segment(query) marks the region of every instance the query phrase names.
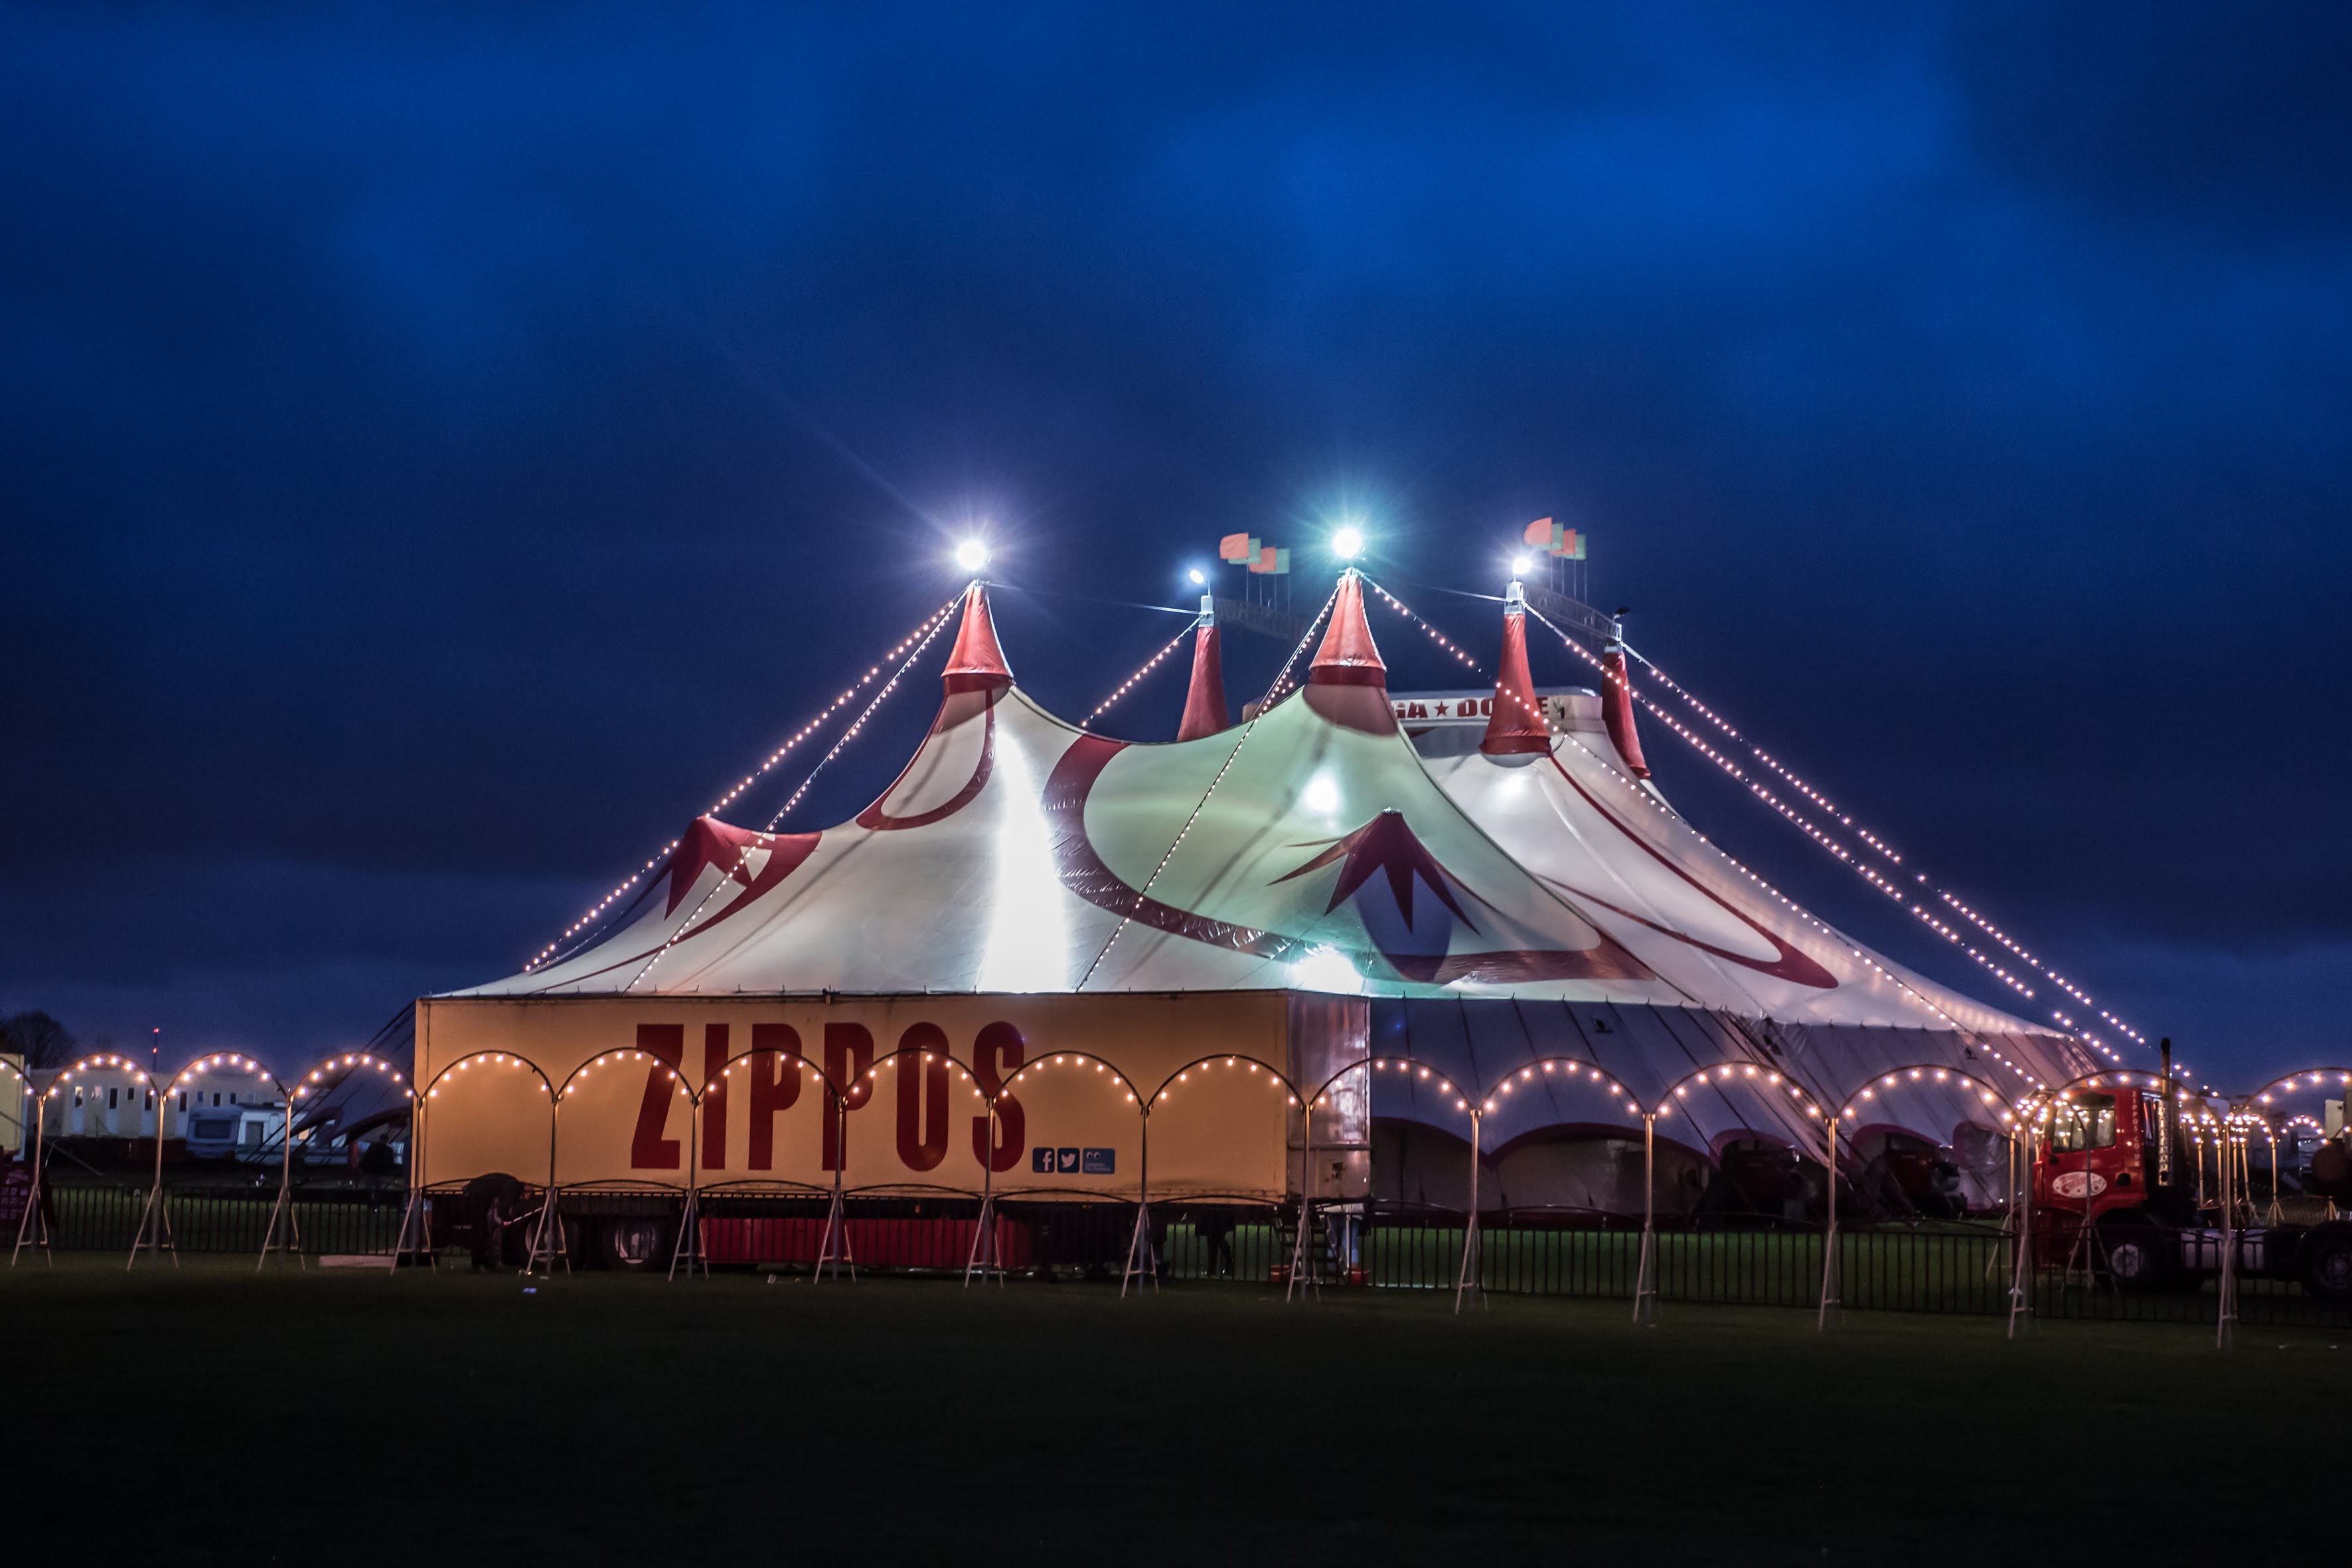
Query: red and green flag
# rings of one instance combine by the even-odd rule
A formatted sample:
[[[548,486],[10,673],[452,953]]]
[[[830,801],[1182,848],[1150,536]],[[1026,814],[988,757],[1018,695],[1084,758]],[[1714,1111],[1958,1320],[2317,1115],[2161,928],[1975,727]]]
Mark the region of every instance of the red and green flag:
[[[1287,547],[1261,546],[1255,558],[1251,563],[1248,569],[1253,574],[1287,574],[1290,571],[1290,551]]]
[[[1261,542],[1258,538],[1244,533],[1235,533],[1222,537],[1219,546],[1219,559],[1226,563],[1254,563],[1261,550]]]

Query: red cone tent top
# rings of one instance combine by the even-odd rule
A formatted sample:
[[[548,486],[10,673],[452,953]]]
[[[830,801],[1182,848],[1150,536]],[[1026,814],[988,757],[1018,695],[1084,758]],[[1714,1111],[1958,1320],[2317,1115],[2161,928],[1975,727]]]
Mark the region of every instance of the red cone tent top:
[[[1636,727],[1629,669],[1622,640],[1613,637],[1603,651],[1603,715],[1609,736],[1629,771],[1639,779],[1649,779],[1651,772],[1643,756]]]
[[[1479,749],[1490,756],[1549,752],[1550,729],[1536,699],[1526,650],[1524,602],[1516,581],[1507,605],[1501,651],[1492,711]]]
[[[1351,568],[1343,573],[1335,592],[1327,630],[1309,669],[1304,698],[1307,707],[1330,723],[1368,734],[1387,735],[1396,731],[1394,713],[1386,693],[1386,669],[1366,622],[1360,574]]]
[[[999,645],[982,585],[975,581],[967,591],[960,627],[943,675],[945,690],[950,693],[990,690],[1012,685],[1013,679]]]
[[[1386,669],[1367,625],[1359,574],[1351,569],[1344,573],[1336,590],[1328,626],[1309,668],[1309,685],[1385,688]]]
[[[1228,726],[1228,711],[1222,676],[1220,638],[1209,596],[1204,595],[1202,622],[1196,635],[1190,684],[1177,738],[1181,742],[1218,733]]]

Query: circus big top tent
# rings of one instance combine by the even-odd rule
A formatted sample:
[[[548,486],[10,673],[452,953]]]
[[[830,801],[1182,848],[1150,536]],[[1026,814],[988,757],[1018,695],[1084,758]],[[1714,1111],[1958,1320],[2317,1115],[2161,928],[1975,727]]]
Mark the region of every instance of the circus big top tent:
[[[1486,1149],[1638,1131],[1645,1112],[1697,1159],[1738,1138],[1819,1151],[1822,1118],[1872,1089],[1842,1136],[1899,1131],[1945,1144],[1969,1125],[1998,1131],[2002,1102],[2085,1070],[2080,1047],[1907,973],[1783,900],[1692,830],[1647,781],[1622,680],[1546,722],[1529,683],[1519,605],[1509,606],[1492,716],[1475,744],[1402,731],[1352,571],[1341,579],[1305,680],[1238,726],[1226,726],[1213,626],[1202,629],[1181,738],[1160,745],[1109,740],[1046,712],[1014,682],[978,583],[964,594],[936,721],[894,783],[856,818],[819,832],[769,834],[699,817],[627,906],[581,947],[501,981],[418,1003],[416,1080],[428,1089],[421,1142],[425,1180],[444,1184],[495,1169],[559,1184],[1044,1191],[1104,1196],[1360,1194],[1376,1182],[1374,1121],[1458,1140],[1480,1115]]]

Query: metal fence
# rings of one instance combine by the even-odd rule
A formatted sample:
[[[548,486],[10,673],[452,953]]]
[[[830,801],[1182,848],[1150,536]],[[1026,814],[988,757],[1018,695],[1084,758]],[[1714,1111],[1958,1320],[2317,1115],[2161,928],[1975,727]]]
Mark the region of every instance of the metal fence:
[[[1322,1287],[1453,1290],[1460,1275],[1465,1230],[1463,1215],[1368,1208],[1312,1214],[1302,1250],[1296,1205],[1156,1205],[1150,1236],[1163,1280],[1287,1283],[1294,1258],[1305,1261],[1300,1281]],[[1840,1305],[1847,1310],[2001,1316],[2009,1311],[2015,1242],[1997,1223],[1963,1221],[1841,1226],[1836,1237]],[[1821,1295],[1823,1231],[1792,1222],[1664,1222],[1654,1235],[1659,1302],[1815,1308]],[[1632,1219],[1581,1214],[1568,1220],[1482,1219],[1475,1281],[1496,1293],[1633,1301],[1639,1268],[1642,1227]],[[2030,1286],[2035,1315],[2060,1320],[2213,1323],[2218,1292],[2210,1278],[2166,1289],[2128,1289],[2065,1233],[2042,1237]],[[1136,1210],[1118,1203],[1010,1201],[996,1205],[998,1256],[1013,1273],[1116,1277],[1127,1262]],[[936,1197],[851,1197],[845,1205],[851,1251],[861,1268],[960,1273],[971,1255],[978,1200],[948,1194]],[[718,1266],[806,1267],[818,1255],[828,1204],[820,1196],[751,1197],[711,1194],[703,1201],[701,1247]],[[387,1254],[396,1240],[404,1193],[298,1188],[294,1207],[305,1251]],[[187,1253],[258,1253],[275,1194],[248,1188],[168,1188],[172,1241]],[[51,1189],[58,1247],[128,1251],[147,1198],[143,1189],[108,1184]],[[2352,1300],[2314,1294],[2295,1281],[2241,1277],[2239,1315],[2244,1325],[2352,1329]],[[597,1256],[582,1231],[597,1223],[593,1194],[564,1198],[573,1256],[584,1264]]]
[[[275,1200],[275,1189],[169,1187],[166,1208],[171,1244],[178,1250],[190,1253],[259,1253]],[[403,1194],[394,1190],[377,1195],[348,1189],[297,1190],[293,1208],[303,1250],[314,1254],[385,1253],[392,1249],[399,1224]],[[148,1190],[121,1185],[58,1184],[48,1188],[50,1215],[58,1248],[129,1251],[148,1200]]]

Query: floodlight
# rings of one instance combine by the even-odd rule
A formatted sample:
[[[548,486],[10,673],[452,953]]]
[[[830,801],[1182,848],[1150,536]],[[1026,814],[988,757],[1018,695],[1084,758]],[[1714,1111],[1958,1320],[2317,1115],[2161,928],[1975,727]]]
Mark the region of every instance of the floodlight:
[[[1532,560],[1526,555],[1522,554],[1514,557],[1509,566],[1514,576],[1523,576],[1532,568]]]
[[[1189,580],[1195,585],[1204,584],[1207,580],[1203,572],[1197,568],[1192,568],[1188,573]]]
[[[959,567],[965,572],[977,573],[985,569],[991,557],[986,544],[977,539],[968,539],[956,547],[955,559]]]
[[[1334,553],[1344,561],[1351,561],[1360,554],[1364,546],[1364,538],[1360,529],[1351,525],[1340,527],[1331,538],[1331,547]]]

